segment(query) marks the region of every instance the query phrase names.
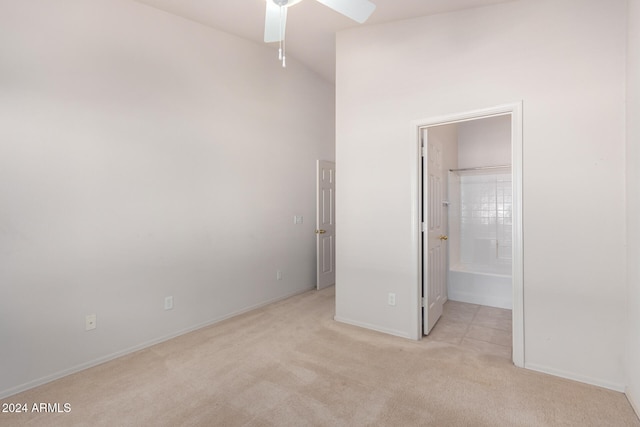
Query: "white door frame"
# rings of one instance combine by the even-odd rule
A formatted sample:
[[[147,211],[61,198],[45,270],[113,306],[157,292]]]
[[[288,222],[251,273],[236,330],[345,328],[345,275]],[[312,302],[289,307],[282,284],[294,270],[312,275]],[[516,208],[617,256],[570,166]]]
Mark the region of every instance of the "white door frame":
[[[412,186],[415,190],[413,199],[412,214],[413,229],[418,277],[415,296],[417,339],[422,339],[422,274],[421,270],[422,256],[421,239],[417,238],[421,235],[421,216],[422,202],[421,198],[422,184],[420,176],[421,166],[421,133],[422,129],[432,126],[456,123],[501,115],[511,115],[511,142],[513,199],[512,204],[513,236],[512,263],[513,305],[512,313],[513,363],[519,367],[524,367],[524,287],[523,264],[524,260],[523,239],[523,213],[522,209],[523,191],[523,137],[522,114],[522,101],[489,108],[413,121],[411,125],[411,143],[413,148],[412,163]]]

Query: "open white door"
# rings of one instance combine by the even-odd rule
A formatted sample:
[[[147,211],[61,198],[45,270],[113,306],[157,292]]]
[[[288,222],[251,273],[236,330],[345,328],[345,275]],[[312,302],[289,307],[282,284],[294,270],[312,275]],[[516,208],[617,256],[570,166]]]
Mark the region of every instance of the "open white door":
[[[316,229],[317,253],[317,289],[321,289],[335,284],[335,163],[329,161],[317,160],[317,225]]]
[[[445,175],[442,143],[432,138],[428,138],[428,129],[422,129],[423,153],[422,169],[423,173],[422,187],[423,195],[422,199],[423,207],[422,212],[423,230],[422,234],[423,272],[422,276],[423,284],[423,334],[427,335],[442,315],[445,298],[447,254],[447,213],[443,200],[445,188]]]

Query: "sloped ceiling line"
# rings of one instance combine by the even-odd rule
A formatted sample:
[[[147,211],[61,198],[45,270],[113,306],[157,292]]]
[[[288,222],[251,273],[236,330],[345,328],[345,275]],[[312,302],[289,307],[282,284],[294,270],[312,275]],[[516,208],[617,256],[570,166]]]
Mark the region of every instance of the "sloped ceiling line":
[[[376,5],[376,10],[365,24],[358,24],[321,4],[313,0],[305,0],[290,8],[287,26],[287,55],[298,60],[330,82],[335,83],[335,36],[336,32],[359,25],[371,25],[400,20],[507,2],[515,0],[372,0]],[[263,44],[264,26],[265,0],[133,0],[234,35]],[[274,59],[274,66],[281,66],[275,54]],[[277,51],[277,43],[271,45]]]

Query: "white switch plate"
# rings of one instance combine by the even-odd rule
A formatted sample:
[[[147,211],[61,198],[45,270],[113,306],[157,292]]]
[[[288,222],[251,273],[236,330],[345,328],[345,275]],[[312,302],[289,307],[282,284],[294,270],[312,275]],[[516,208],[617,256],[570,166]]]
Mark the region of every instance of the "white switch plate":
[[[92,315],[87,315],[85,319],[85,330],[87,331],[91,330],[96,329],[97,325],[96,323],[97,319],[96,314],[90,314]]]
[[[166,296],[164,302],[164,308],[165,310],[169,310],[173,309],[173,297],[171,296]]]
[[[277,280],[282,280],[283,275],[282,272],[283,271],[278,270],[276,276]]]
[[[294,224],[303,224],[303,216],[294,216]]]
[[[388,305],[393,306],[397,305],[396,304],[396,294],[394,293],[389,293],[388,296]]]

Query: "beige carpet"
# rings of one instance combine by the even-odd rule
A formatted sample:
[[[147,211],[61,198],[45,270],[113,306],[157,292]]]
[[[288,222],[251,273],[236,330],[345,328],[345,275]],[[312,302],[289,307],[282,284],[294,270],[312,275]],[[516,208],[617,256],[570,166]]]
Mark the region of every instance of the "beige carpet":
[[[433,341],[414,342],[334,322],[334,290],[313,291],[186,335],[6,399],[2,402],[25,402],[70,403],[71,413],[0,414],[0,425],[73,426],[432,426],[640,426],[640,422],[623,394],[513,367],[505,358],[481,353],[459,345]]]

